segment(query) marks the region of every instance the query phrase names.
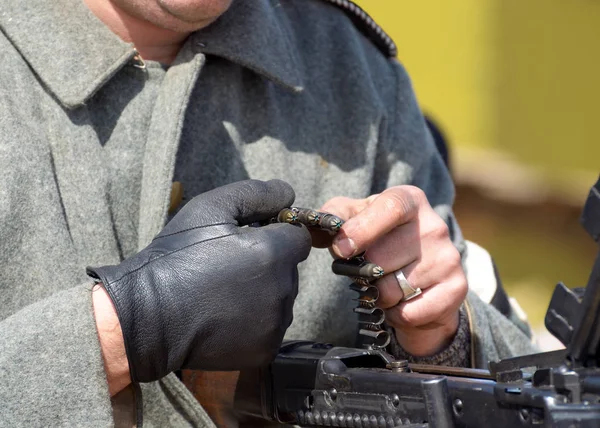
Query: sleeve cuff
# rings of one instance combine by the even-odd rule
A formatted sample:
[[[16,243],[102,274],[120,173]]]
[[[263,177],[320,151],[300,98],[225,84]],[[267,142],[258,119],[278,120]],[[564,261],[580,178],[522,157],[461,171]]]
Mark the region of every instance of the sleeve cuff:
[[[443,350],[436,354],[426,357],[415,357],[405,351],[397,341],[394,329],[390,327],[387,328],[391,336],[391,341],[388,347],[388,352],[398,359],[402,359],[407,360],[411,363],[458,367],[470,367],[471,334],[466,310],[463,304],[459,311],[459,325],[456,333],[451,343]]]
[[[20,426],[26,421],[35,426],[80,426],[109,427],[114,425],[107,381],[93,313],[90,282],[86,284],[62,291],[28,306],[0,322],[0,402],[2,406],[0,426]]]

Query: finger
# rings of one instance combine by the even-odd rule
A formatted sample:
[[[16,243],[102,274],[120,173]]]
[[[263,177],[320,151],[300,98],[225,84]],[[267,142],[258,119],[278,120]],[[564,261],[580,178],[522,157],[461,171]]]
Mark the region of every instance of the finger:
[[[431,256],[417,260],[405,266],[400,268],[406,279],[413,289],[419,288],[423,291],[431,287],[455,277],[462,278],[464,283],[466,283],[462,269],[459,253],[453,245],[448,245],[434,252],[430,252]],[[380,296],[378,303],[383,308],[389,308],[399,304],[404,297],[403,293],[398,280],[395,275],[398,269],[386,271],[386,275],[380,279],[374,284],[379,288]],[[406,303],[414,302],[412,300]]]
[[[365,199],[356,199],[345,197],[335,197],[326,202],[318,211],[332,214],[346,220],[356,215],[372,202],[379,194],[374,194]],[[331,247],[334,237],[329,232],[311,230],[311,234],[313,239],[313,247],[318,248],[327,248]],[[336,257],[334,253],[332,253],[332,257]]]
[[[427,204],[426,198],[421,190],[412,186],[400,186],[388,189],[380,194],[360,212],[348,219],[334,240],[333,249],[339,257],[349,258],[363,251],[374,243],[378,239],[396,227],[415,219],[421,206]]]
[[[426,326],[435,326],[441,324],[457,311],[467,295],[467,285],[458,275],[443,283],[439,283],[424,290],[421,296],[412,300],[395,306],[386,310],[386,322],[391,326],[395,328],[410,328]]]
[[[411,222],[397,227],[387,234],[382,237],[365,252],[365,258],[370,261],[380,266],[388,273],[404,267],[420,259],[421,257],[423,244],[420,240],[419,226],[419,222]]]
[[[404,297],[404,294],[396,277],[395,276],[395,271],[386,271],[386,275],[379,279],[373,284],[379,289],[379,295],[377,303],[377,306],[386,309],[394,307],[399,304]],[[422,285],[426,282],[420,281],[418,284],[413,275],[411,275],[417,266],[417,263],[413,263],[404,267],[402,271],[410,285],[415,289],[420,288],[424,289],[428,287]]]
[[[381,238],[364,253],[366,259],[382,267],[386,273],[391,273],[420,260],[422,265],[427,264],[425,271],[430,276],[445,267],[451,268],[460,264],[460,255],[449,239],[449,234],[447,225],[432,209],[428,209],[429,213],[425,212],[419,215],[419,221],[410,222],[397,227]],[[437,264],[431,263],[432,259],[436,260]]]
[[[364,199],[356,199],[345,197],[335,197],[326,202],[319,210],[323,212],[333,214],[345,220],[347,220],[355,216],[367,207],[372,199],[371,197]]]

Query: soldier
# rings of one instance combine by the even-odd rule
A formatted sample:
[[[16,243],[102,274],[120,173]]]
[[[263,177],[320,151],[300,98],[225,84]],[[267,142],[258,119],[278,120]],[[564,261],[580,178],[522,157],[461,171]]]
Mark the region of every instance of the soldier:
[[[144,423],[151,426],[184,425],[212,426],[204,411],[172,372],[182,368],[234,370],[263,364],[273,357],[284,335],[353,346],[356,330],[348,281],[331,274],[329,252],[315,249],[297,271],[297,265],[307,257],[312,243],[307,229],[281,223],[253,229],[241,226],[270,218],[293,203],[332,212],[347,221],[333,242],[324,242],[337,257],[350,258],[362,252],[387,273],[377,284],[393,340],[390,351],[423,361],[481,367],[487,360],[530,351],[529,338],[507,318],[469,292],[462,264],[467,256],[464,241],[452,214],[453,185],[422,118],[404,68],[396,61],[393,43],[359,8],[344,0],[61,0],[0,1],[0,175],[0,287],[0,425],[113,425],[113,399],[132,385],[141,385]],[[187,204],[173,205],[172,220],[165,226],[174,181],[182,185]],[[419,297],[406,302],[407,286],[424,291]]]

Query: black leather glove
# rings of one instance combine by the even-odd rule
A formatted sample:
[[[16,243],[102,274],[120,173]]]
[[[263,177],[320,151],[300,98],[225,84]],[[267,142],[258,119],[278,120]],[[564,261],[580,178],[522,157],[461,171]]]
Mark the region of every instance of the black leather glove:
[[[287,224],[272,224],[262,227],[240,227],[276,216],[280,210],[291,205],[296,195],[286,182],[276,180],[265,182],[250,180],[221,187],[195,197],[173,218],[147,248],[116,266],[88,267],[88,274],[102,282],[115,306],[122,330],[132,379],[136,382],[147,382],[159,379],[171,372],[183,368],[210,370],[237,370],[260,366],[273,359],[293,318],[292,310],[298,287],[297,264],[307,258],[311,247],[310,234],[306,228]]]

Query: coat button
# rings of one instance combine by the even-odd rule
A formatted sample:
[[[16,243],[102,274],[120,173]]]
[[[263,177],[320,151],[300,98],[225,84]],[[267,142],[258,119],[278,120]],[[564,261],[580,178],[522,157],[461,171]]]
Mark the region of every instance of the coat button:
[[[183,186],[181,182],[176,181],[172,183],[172,188],[170,198],[170,204],[168,210],[169,214],[173,213],[180,205],[183,199]]]

